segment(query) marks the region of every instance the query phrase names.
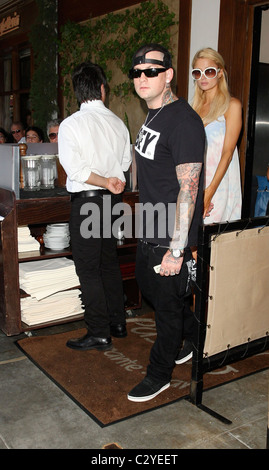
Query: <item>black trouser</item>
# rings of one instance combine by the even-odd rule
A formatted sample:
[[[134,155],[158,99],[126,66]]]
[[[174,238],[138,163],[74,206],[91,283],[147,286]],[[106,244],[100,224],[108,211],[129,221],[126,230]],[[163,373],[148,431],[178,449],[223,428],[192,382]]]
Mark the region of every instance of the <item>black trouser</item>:
[[[136,268],[136,278],[143,295],[152,305],[155,311],[155,316],[157,336],[150,353],[150,360],[147,371],[147,374],[158,381],[170,381],[175,364],[175,360],[182,340],[185,310],[184,309],[184,301],[186,293],[187,279],[188,274],[185,258],[179,275],[171,276],[161,276],[155,273],[153,267],[160,264],[166,249],[158,247],[139,241],[137,249]]]
[[[112,195],[110,196],[96,196],[84,198],[77,197],[72,202],[70,221],[70,231],[73,257],[77,274],[79,278],[82,294],[82,301],[85,307],[85,313],[84,318],[89,332],[92,336],[105,338],[110,336],[110,324],[126,323],[125,316],[122,281],[117,252],[117,242],[116,238],[112,236],[107,238],[103,237],[103,230],[106,223],[111,224],[107,212],[105,220],[103,220],[103,205],[111,196],[111,211],[115,204],[121,201],[121,196]],[[82,206],[89,203],[94,204],[95,209],[97,208],[96,214],[100,213],[100,236],[85,238],[85,228],[87,224],[86,218],[91,214],[91,210],[85,215],[80,214]],[[99,230],[99,224],[97,219],[97,233]],[[113,224],[114,217],[110,218]],[[81,234],[81,226],[83,229]],[[84,225],[81,225],[84,220]]]

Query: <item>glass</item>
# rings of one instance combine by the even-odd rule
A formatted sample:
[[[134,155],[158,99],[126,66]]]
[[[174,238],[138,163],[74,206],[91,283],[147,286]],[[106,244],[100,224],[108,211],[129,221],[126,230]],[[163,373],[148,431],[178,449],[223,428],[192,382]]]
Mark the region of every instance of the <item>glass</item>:
[[[23,171],[23,175],[24,189],[33,191],[34,190],[40,190],[41,180],[40,156],[29,156],[25,157],[21,157]]]
[[[57,177],[56,156],[54,155],[45,155],[41,157],[41,188],[48,189],[54,188],[54,182]]]
[[[129,74],[129,78],[133,79],[136,78],[140,78],[143,72],[145,75],[145,76],[149,78],[156,77],[161,73],[165,72],[168,69],[164,68],[149,68],[147,69],[130,69]]]
[[[192,78],[195,80],[200,80],[202,77],[203,74],[207,79],[212,79],[216,78],[217,74],[217,73],[221,70],[214,67],[208,67],[203,71],[200,69],[193,69],[192,72]]]

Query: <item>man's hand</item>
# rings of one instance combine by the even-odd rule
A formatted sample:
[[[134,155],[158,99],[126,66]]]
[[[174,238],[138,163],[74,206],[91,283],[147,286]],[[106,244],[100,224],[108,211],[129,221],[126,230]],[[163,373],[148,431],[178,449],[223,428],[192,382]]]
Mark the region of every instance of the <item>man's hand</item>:
[[[162,260],[160,271],[160,275],[163,276],[173,276],[179,273],[181,269],[183,261],[183,257],[175,258],[170,251],[169,249],[165,254]]]
[[[122,193],[124,191],[125,185],[126,183],[120,180],[119,178],[115,177],[109,177],[108,179],[107,177],[107,182],[106,187],[111,193],[118,194]]]
[[[124,191],[125,185],[126,183],[122,181],[117,177],[105,177],[97,174],[93,172],[92,171],[86,183],[92,185],[99,187],[101,187],[110,191],[111,193],[118,194],[122,193]]]

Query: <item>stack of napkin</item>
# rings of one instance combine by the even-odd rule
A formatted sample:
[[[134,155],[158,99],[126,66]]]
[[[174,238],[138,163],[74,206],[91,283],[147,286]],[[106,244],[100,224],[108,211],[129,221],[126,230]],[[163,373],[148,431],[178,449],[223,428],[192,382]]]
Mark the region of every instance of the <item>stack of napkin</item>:
[[[77,287],[79,286],[79,280],[75,271],[74,261],[65,258],[55,258],[43,260],[19,263],[19,276],[20,288],[26,292],[30,297],[21,298],[21,315],[22,321],[29,325],[37,324],[83,313],[83,308],[80,296],[81,292]]]
[[[57,293],[46,298],[40,301],[33,297],[21,298],[21,320],[29,326],[43,323],[80,314],[84,312],[80,298],[80,291],[76,289],[66,291]]]
[[[40,245],[38,241],[34,238],[31,235],[30,230],[28,226],[20,226],[22,227],[18,227],[18,252],[24,252],[35,251],[40,249]]]

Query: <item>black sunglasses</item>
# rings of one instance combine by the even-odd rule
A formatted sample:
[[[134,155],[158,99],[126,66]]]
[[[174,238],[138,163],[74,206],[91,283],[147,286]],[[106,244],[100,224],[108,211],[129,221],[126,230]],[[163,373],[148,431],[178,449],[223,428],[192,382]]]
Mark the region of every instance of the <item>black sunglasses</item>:
[[[22,130],[21,129],[17,129],[10,132],[13,134],[22,132]]]
[[[149,78],[156,77],[161,73],[165,72],[168,69],[164,68],[149,68],[147,69],[130,69],[129,74],[129,78],[133,79],[136,78],[140,78],[143,72],[145,75],[145,76]]]
[[[49,136],[49,138],[54,139],[57,137],[58,133],[50,133]]]

